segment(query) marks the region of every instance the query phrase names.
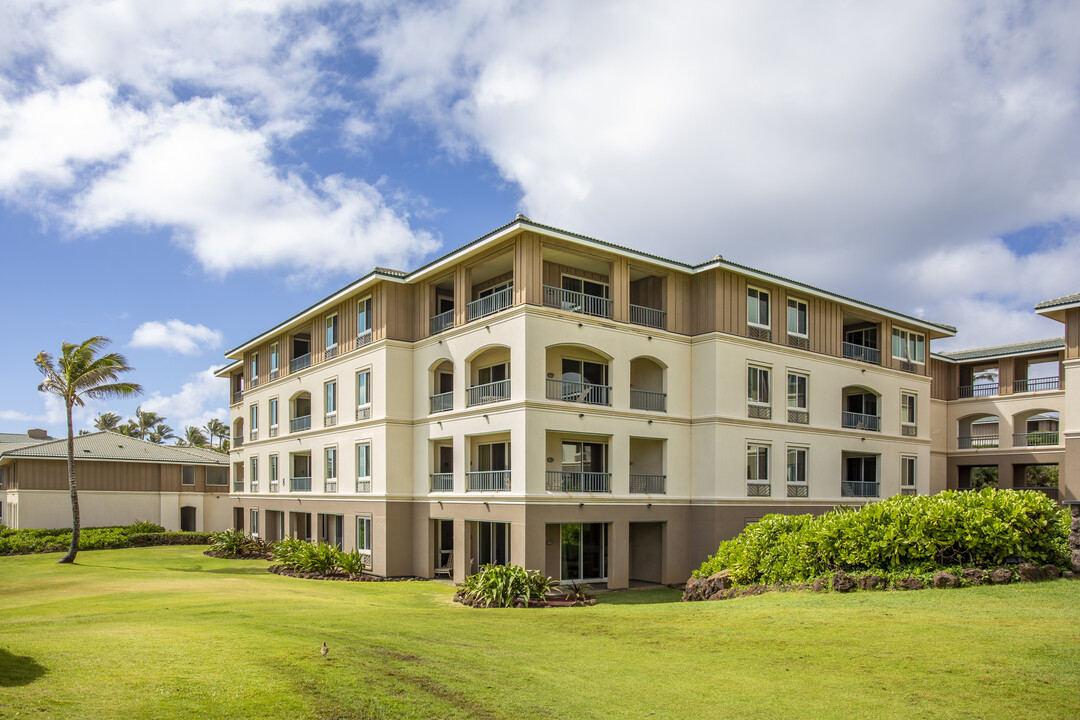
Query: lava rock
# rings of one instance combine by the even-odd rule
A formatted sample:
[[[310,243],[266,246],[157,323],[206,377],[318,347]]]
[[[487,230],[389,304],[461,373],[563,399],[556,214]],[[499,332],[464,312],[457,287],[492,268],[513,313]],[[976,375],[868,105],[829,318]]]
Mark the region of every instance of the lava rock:
[[[1048,579],[1055,579],[1061,577],[1061,572],[1059,568],[1055,565],[1051,564],[1047,564],[1042,567],[1045,574]]]
[[[1061,576],[1063,579],[1067,579],[1071,580],[1075,579],[1080,576],[1070,570],[1066,570],[1061,572]]]
[[[857,583],[855,579],[842,571],[835,574],[832,581],[832,589],[838,592],[850,592],[857,589]]]
[[[986,574],[984,570],[973,568],[968,568],[961,571],[961,578],[968,583],[972,585],[979,585],[986,581]]]
[[[742,589],[738,594],[743,597],[756,596],[764,594],[770,589],[766,586],[758,584],[753,584]]]
[[[872,590],[881,588],[883,589],[886,585],[886,581],[881,577],[874,575],[869,575],[858,578],[858,588],[861,590]]]
[[[825,578],[818,578],[813,581],[811,588],[815,592],[824,592],[827,586],[826,583],[827,582]]]
[[[1011,582],[1012,578],[1012,571],[1007,568],[997,568],[989,572],[990,581],[994,584],[1007,584]]]
[[[959,580],[956,575],[946,571],[939,571],[932,576],[932,585],[936,588],[954,588],[959,587]]]
[[[1073,572],[1080,573],[1080,551],[1073,551],[1071,555],[1071,568]]]
[[[920,590],[925,588],[925,585],[922,580],[914,577],[906,577],[896,582],[896,587],[905,590]]]
[[[1017,569],[1018,574],[1021,580],[1027,582],[1038,582],[1046,580],[1046,574],[1042,567],[1034,564],[1025,562],[1020,564]]]

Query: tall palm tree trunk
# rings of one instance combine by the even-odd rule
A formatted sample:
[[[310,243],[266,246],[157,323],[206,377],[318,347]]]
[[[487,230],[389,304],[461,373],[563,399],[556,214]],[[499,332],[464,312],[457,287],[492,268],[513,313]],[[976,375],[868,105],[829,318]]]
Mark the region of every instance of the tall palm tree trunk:
[[[80,514],[75,474],[74,461],[72,406],[70,401],[67,405],[67,425],[68,431],[67,458],[69,481],[69,486],[72,508],[72,532],[70,548],[62,558],[58,560],[58,564],[73,563],[79,548],[80,524]]]

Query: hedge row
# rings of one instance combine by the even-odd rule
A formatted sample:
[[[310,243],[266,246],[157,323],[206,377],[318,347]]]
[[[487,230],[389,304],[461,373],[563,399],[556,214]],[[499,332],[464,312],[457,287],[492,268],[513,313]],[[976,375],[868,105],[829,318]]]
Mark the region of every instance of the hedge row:
[[[79,549],[83,550],[164,545],[178,545],[209,544],[212,533],[194,532],[165,532],[163,527],[152,523],[137,522],[130,526],[116,527],[82,528],[80,532]],[[0,530],[0,555],[8,555],[65,551],[71,546],[71,529],[37,529],[15,530],[4,528]]]
[[[929,496],[897,496],[856,509],[837,509],[818,517],[773,514],[749,526],[737,538],[720,544],[718,551],[693,574],[703,578],[721,570],[729,570],[736,585],[806,582],[834,571],[921,574],[952,566],[999,566],[1009,558],[1019,557],[1037,564],[1068,565],[1068,513],[1043,493],[1029,491],[986,489],[976,492],[948,491]]]

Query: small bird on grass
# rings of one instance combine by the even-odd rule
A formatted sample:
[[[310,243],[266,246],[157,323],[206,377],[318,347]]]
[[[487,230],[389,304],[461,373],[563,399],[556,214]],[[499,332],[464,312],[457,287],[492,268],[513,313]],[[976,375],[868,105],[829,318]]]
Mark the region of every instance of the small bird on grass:
[[[329,651],[327,645],[325,641],[323,641],[321,651],[321,653],[324,658],[327,657]]]

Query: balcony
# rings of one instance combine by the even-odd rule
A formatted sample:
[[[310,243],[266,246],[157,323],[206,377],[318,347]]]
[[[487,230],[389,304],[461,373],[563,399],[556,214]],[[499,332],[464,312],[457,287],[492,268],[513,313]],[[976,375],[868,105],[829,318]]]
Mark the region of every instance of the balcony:
[[[292,477],[290,480],[290,492],[310,492],[312,485],[312,477]]]
[[[430,476],[430,492],[444,492],[453,491],[453,473],[432,473]]]
[[[958,449],[990,449],[999,447],[999,439],[997,435],[984,435],[982,436],[959,436],[957,439],[957,445]]]
[[[513,287],[508,287],[468,303],[466,307],[468,321],[496,313],[511,306],[513,301]]]
[[[248,382],[248,389],[252,389],[256,388],[259,384],[259,380],[258,376],[256,376],[251,378]]]
[[[290,420],[290,432],[298,432],[308,430],[311,428],[311,418],[310,414],[305,416],[297,417]]]
[[[873,498],[879,496],[879,482],[851,481],[842,481],[841,486],[841,493],[842,497],[858,497]]]
[[[648,411],[666,412],[666,393],[635,389],[631,388],[630,393],[630,408],[637,409]]]
[[[1026,447],[1055,446],[1059,444],[1059,433],[1056,431],[1044,431],[1040,432],[1018,433],[1013,434],[1013,445],[1016,447]]]
[[[355,493],[372,493],[372,484],[370,478],[357,478],[355,482]]]
[[[597,317],[612,318],[612,301],[602,297],[545,285],[543,289],[543,301],[545,306],[563,309],[568,311]]]
[[[435,413],[453,410],[453,395],[452,391],[429,396],[430,404],[430,413]]]
[[[454,323],[454,311],[452,309],[431,317],[429,322],[430,334],[435,335],[453,327]]]
[[[567,381],[549,378],[546,387],[546,397],[550,399],[589,404],[611,406],[611,386],[572,381]]]
[[[546,491],[607,493],[611,492],[610,484],[611,472],[547,471],[546,476]]]
[[[310,352],[290,360],[290,372],[294,373],[311,366],[311,356]]]
[[[630,311],[629,320],[631,324],[649,327],[659,329],[666,329],[666,311],[656,309],[632,304],[629,307]]]
[[[278,482],[275,480],[271,480],[268,484],[268,491],[271,493],[278,493]]]
[[[918,430],[917,425],[906,423],[902,423],[901,428],[901,435],[908,437],[918,437]]]
[[[1014,392],[1018,393],[1060,390],[1060,379],[1057,377],[1043,378],[1017,380],[1014,382]]]
[[[239,390],[232,393],[232,404],[240,403],[243,398],[243,391]]]
[[[338,484],[336,478],[326,479],[324,482],[324,493],[337,493],[338,489]]]
[[[875,348],[848,342],[843,342],[842,352],[844,358],[851,359],[872,364],[880,364],[880,350]]]
[[[270,438],[278,437],[278,425],[270,425],[268,433]]]
[[[268,382],[272,382],[277,380],[279,376],[279,371],[276,367],[270,371],[268,378]]]
[[[323,361],[328,360],[333,358],[338,355],[338,345],[336,344],[329,346],[324,349],[323,354]]]
[[[257,480],[252,480],[250,486],[250,493],[259,493],[259,484]]]
[[[999,383],[984,383],[978,384],[962,386],[958,387],[958,398],[970,398],[991,397],[999,395]]]
[[[510,397],[510,379],[506,379],[480,385],[472,386],[467,389],[467,406],[472,407],[472,406],[508,400]]]
[[[666,494],[666,475],[646,474],[635,474],[631,473],[629,476],[629,492],[633,494]]]
[[[234,449],[242,447],[244,443],[243,436],[232,437],[231,444],[231,448]]]
[[[371,329],[369,329],[358,334],[355,341],[355,348],[358,349],[371,343],[373,338]]]
[[[880,424],[881,420],[879,416],[866,414],[842,411],[842,428],[866,430],[880,432]]]
[[[249,431],[249,441],[253,442],[258,440],[259,433],[258,429],[253,429]]]
[[[470,492],[498,492],[510,490],[510,470],[495,470],[489,471],[466,472],[467,480],[466,490]]]
[[[232,488],[233,492],[244,492],[244,480],[234,480],[232,484]]]

